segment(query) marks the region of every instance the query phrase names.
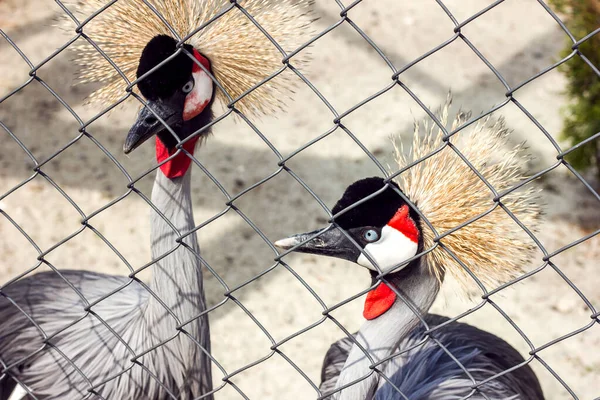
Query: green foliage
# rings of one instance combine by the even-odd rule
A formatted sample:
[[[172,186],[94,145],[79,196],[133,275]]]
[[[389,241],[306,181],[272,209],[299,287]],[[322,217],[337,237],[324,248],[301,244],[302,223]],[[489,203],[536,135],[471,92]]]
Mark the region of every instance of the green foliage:
[[[571,101],[570,105],[566,108],[564,127],[561,137],[574,145],[586,139],[600,131],[600,78],[590,66],[580,57],[576,55],[560,67],[568,78],[567,93]],[[600,27],[600,0],[549,0],[555,9],[566,16],[566,25],[577,41]],[[566,159],[577,168],[596,167],[600,176],[600,140],[595,140],[571,153]],[[600,32],[579,46],[580,51],[595,67],[600,69]],[[561,53],[561,57],[565,57],[572,53],[572,43],[570,39],[567,46]]]

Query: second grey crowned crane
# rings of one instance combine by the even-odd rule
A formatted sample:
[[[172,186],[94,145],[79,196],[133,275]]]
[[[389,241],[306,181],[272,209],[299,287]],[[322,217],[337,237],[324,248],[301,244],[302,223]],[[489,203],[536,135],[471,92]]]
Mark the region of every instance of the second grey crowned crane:
[[[451,274],[464,284],[469,279],[458,259],[486,284],[493,288],[518,275],[533,251],[523,232],[503,210],[487,211],[494,205],[489,190],[455,152],[448,147],[439,152],[443,134],[432,125],[422,136],[417,125],[410,160],[397,148],[399,167],[438,152],[400,175],[399,184],[376,177],[360,180],[350,185],[332,210],[337,226],[297,235],[278,241],[275,245],[287,250],[343,258],[370,270],[372,288],[366,298],[363,315],[366,320],[353,338],[346,337],[333,344],[324,359],[320,389],[325,399],[348,400],[443,400],[467,398],[481,400],[543,400],[543,394],[536,376],[519,353],[499,337],[471,326],[427,313],[436,297],[446,274]],[[504,157],[500,163],[493,162],[499,151],[505,148],[507,132],[500,121],[487,120],[478,124],[471,133],[460,132],[451,139],[477,170],[500,192],[526,177],[519,170],[519,148],[500,154]],[[502,201],[527,227],[536,228],[538,216],[537,191],[530,189],[520,193],[503,196]],[[437,240],[421,215],[441,234],[481,214],[486,214],[441,239],[444,248],[435,245]],[[430,338],[426,340],[425,326],[418,315],[423,315],[428,328],[444,324],[431,334],[442,346]],[[452,130],[463,125],[469,118],[461,113],[453,123]],[[443,125],[447,123],[449,102],[439,116]],[[401,193],[415,204],[419,212],[406,202]]]
[[[223,7],[221,0],[182,0],[152,1],[154,10],[139,2],[123,0],[102,11],[85,30],[132,82],[138,80],[137,87],[147,102],[127,136],[123,149],[126,154],[156,135],[156,156],[159,166],[150,199],[157,211],[151,216],[152,281],[148,284],[129,277],[74,270],[40,272],[16,279],[0,287],[0,400],[22,396],[37,399],[146,399],[150,400],[212,398],[212,385],[209,328],[199,255],[200,249],[195,233],[191,197],[191,158],[198,142],[209,133],[207,126],[213,119],[212,107],[215,99],[228,103],[281,67],[282,56],[264,35],[238,10],[220,18],[200,33],[193,33]],[[292,1],[256,0],[246,4],[246,11],[261,21],[262,27],[273,34],[283,47],[294,49],[305,41],[304,34],[309,31],[308,0]],[[79,60],[86,64],[82,79],[103,84],[90,98],[108,106],[124,95],[122,76],[92,47],[79,48]],[[267,83],[237,101],[235,107],[249,114],[267,113],[279,106],[293,84],[286,80]],[[77,1],[64,1],[85,18],[106,5],[103,0]],[[190,36],[189,43],[179,44],[165,21],[177,30],[179,37]],[[215,79],[229,94],[217,93]],[[305,56],[301,55],[297,62],[303,63]]]

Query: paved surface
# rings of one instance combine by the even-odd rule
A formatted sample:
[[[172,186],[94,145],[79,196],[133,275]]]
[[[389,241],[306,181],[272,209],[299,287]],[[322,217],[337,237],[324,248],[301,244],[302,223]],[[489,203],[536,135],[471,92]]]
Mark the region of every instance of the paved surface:
[[[513,85],[522,81],[555,62],[565,36],[558,26],[535,0],[508,0],[469,25],[462,31]],[[349,25],[343,24],[311,47],[314,61],[306,75],[340,113],[388,85],[391,73],[384,62]],[[453,25],[435,1],[365,0],[350,12],[350,17],[379,45],[394,64],[400,67],[453,36]],[[403,73],[403,80],[429,107],[439,106],[451,88],[456,104],[477,114],[504,100],[504,88],[491,72],[463,42],[457,41]],[[584,304],[556,272],[549,268],[493,298],[519,326],[536,347],[586,325],[591,320]],[[279,267],[239,291],[237,297],[269,331],[277,341],[320,319],[322,309],[291,272]],[[248,127],[229,118],[216,125],[212,139],[197,153],[200,160],[233,194],[276,171],[276,157]],[[282,174],[240,198],[236,204],[271,240],[322,226],[326,216],[317,203],[289,176]],[[36,82],[0,105],[0,118],[40,159],[53,153],[78,134],[74,118]],[[229,213],[198,232],[205,258],[232,288],[272,266],[273,253],[238,215]],[[379,172],[344,131],[339,130],[292,159],[288,164],[328,205],[332,204],[351,181]],[[125,192],[126,182],[117,168],[86,138],[43,168],[87,213]],[[599,228],[597,203],[566,169],[557,169],[540,182],[547,204],[540,239],[550,252]],[[45,249],[80,227],[78,213],[46,182],[38,177],[3,200],[2,207]],[[424,116],[422,109],[398,86],[345,118],[344,123],[382,162],[391,162],[389,134],[411,134],[413,121]],[[53,23],[60,9],[50,0],[4,1],[0,5],[0,25],[33,61],[37,63],[66,41]],[[269,353],[270,341],[238,307],[231,302],[209,314],[215,355],[229,373]],[[583,400],[600,395],[600,327],[595,327],[540,352],[542,357]],[[308,88],[301,87],[288,113],[255,122],[284,156],[332,127],[332,114]],[[91,220],[135,267],[149,262],[148,205],[132,196]],[[329,306],[361,291],[369,284],[366,271],[345,262],[294,254],[286,260]],[[276,355],[232,379],[252,399],[314,399],[315,391],[282,357]],[[125,275],[128,270],[93,233],[85,232],[49,254],[48,259],[58,268],[79,268]],[[90,130],[134,176],[153,164],[153,148],[148,143],[127,158],[121,152],[122,142],[134,116],[136,106],[132,101],[91,125]],[[517,91],[516,97],[554,137],[560,132],[565,79],[555,70]],[[593,303],[600,308],[597,266],[600,250],[598,237],[560,255],[554,261]],[[321,360],[329,344],[344,334],[329,320],[280,348],[318,384]],[[535,157],[529,168],[535,173],[555,162],[555,151],[538,128],[511,103],[496,114],[505,116],[515,143],[525,140]],[[38,72],[86,120],[99,110],[82,104],[91,87],[71,87],[76,70],[67,54],[61,54]],[[0,219],[0,282],[4,282],[34,265],[37,253],[5,219]],[[0,156],[0,194],[32,175],[30,161],[3,132]],[[199,169],[194,172],[194,200],[197,222],[204,221],[225,208],[223,196]],[[526,355],[530,348],[496,310],[486,306],[464,320],[500,335]],[[26,81],[28,68],[6,42],[0,42],[0,95]],[[432,310],[452,317],[474,305],[456,297],[450,281]],[[571,397],[542,365],[532,362],[549,400]],[[362,303],[359,299],[335,311],[335,316],[351,331],[360,327]],[[460,21],[492,2],[472,0],[444,1]],[[323,29],[338,20],[339,10],[333,0],[317,0],[318,28]],[[221,301],[223,288],[210,276],[206,284],[210,304]],[[218,393],[217,399],[240,399],[232,388]],[[149,195],[152,181],[149,177],[138,186]],[[299,79],[290,73],[285,79]]]

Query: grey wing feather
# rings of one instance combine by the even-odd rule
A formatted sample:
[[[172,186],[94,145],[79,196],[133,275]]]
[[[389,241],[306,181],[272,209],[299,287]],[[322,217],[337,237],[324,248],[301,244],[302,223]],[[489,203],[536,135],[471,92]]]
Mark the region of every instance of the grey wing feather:
[[[8,375],[4,375],[0,381],[0,399],[8,399],[11,394],[15,388],[16,386],[16,381],[15,381]]]
[[[86,305],[131,281],[127,278],[82,271],[61,271],[63,278],[53,271],[40,273],[21,279],[2,288],[0,299],[0,365],[17,364],[9,370],[9,375],[16,376],[33,387],[48,388],[48,392],[38,394],[43,398],[77,398],[87,394],[88,383],[69,360],[75,360],[75,365],[85,374],[105,378],[117,372],[117,367],[132,357],[127,349],[99,320],[103,319],[114,331],[127,334],[127,327],[136,325],[141,316],[147,293],[140,287],[130,285],[93,306],[93,312],[98,318],[85,310]],[[7,390],[10,384],[2,382],[0,400],[6,399],[10,394]],[[126,341],[131,340],[130,346],[136,346],[135,339],[124,337]],[[81,293],[87,301],[82,300],[77,291]],[[47,337],[50,345],[44,344]],[[64,280],[69,280],[73,287]]]
[[[149,293],[136,281],[125,277],[100,274],[84,271],[61,271],[62,277],[52,271],[30,275],[3,287],[0,293],[0,367],[12,364],[7,377],[15,376],[35,392],[37,399],[69,399],[88,398],[90,386],[99,394],[98,398],[126,400],[133,399],[160,400],[168,398],[167,390],[180,400],[194,398],[206,376],[196,369],[203,354],[196,346],[189,346],[190,339],[182,334],[161,345],[165,339],[173,335],[171,328],[176,326],[175,320],[170,324],[158,324],[147,316]],[[187,329],[192,337],[202,337],[201,343],[208,351],[208,325],[201,326],[202,334],[195,333],[195,324]],[[8,399],[9,383],[0,380],[1,400]],[[132,363],[132,357],[144,352],[145,354]],[[158,317],[169,318],[165,312]],[[89,309],[88,305],[100,300]]]
[[[431,339],[421,345],[395,358],[386,366],[385,375],[390,378],[392,385],[382,378],[375,396],[375,400],[396,400],[404,398],[397,392],[396,387],[410,400],[447,400],[463,398],[471,393],[473,382],[450,356]],[[523,357],[505,341],[490,333],[463,323],[454,322],[441,329],[435,336],[478,382],[488,378],[524,362]],[[501,400],[515,399],[524,400],[544,400],[543,394],[538,380],[529,366],[525,365],[515,371],[492,380],[469,398],[476,400],[484,399]],[[323,394],[333,390],[353,343],[350,338],[346,337],[334,343],[327,352],[322,369],[320,390]],[[399,349],[407,349],[423,341],[424,327],[417,327],[399,344]],[[426,320],[430,326],[435,326],[449,320],[445,317],[431,314],[426,316]]]
[[[326,354],[322,365],[320,390],[323,394],[331,391],[335,388],[337,380],[354,342],[349,337],[345,337],[332,344]]]

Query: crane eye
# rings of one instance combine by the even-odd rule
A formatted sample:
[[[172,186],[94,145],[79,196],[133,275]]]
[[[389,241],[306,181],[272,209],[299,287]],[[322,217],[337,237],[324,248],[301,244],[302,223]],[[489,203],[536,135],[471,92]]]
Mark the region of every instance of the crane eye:
[[[379,240],[379,234],[376,230],[372,229],[368,229],[370,230],[366,230],[363,234],[364,239],[368,242],[370,243],[375,242],[378,240]]]
[[[195,80],[191,79],[182,87],[182,91],[185,93],[187,93],[191,92],[194,87],[194,81]]]

